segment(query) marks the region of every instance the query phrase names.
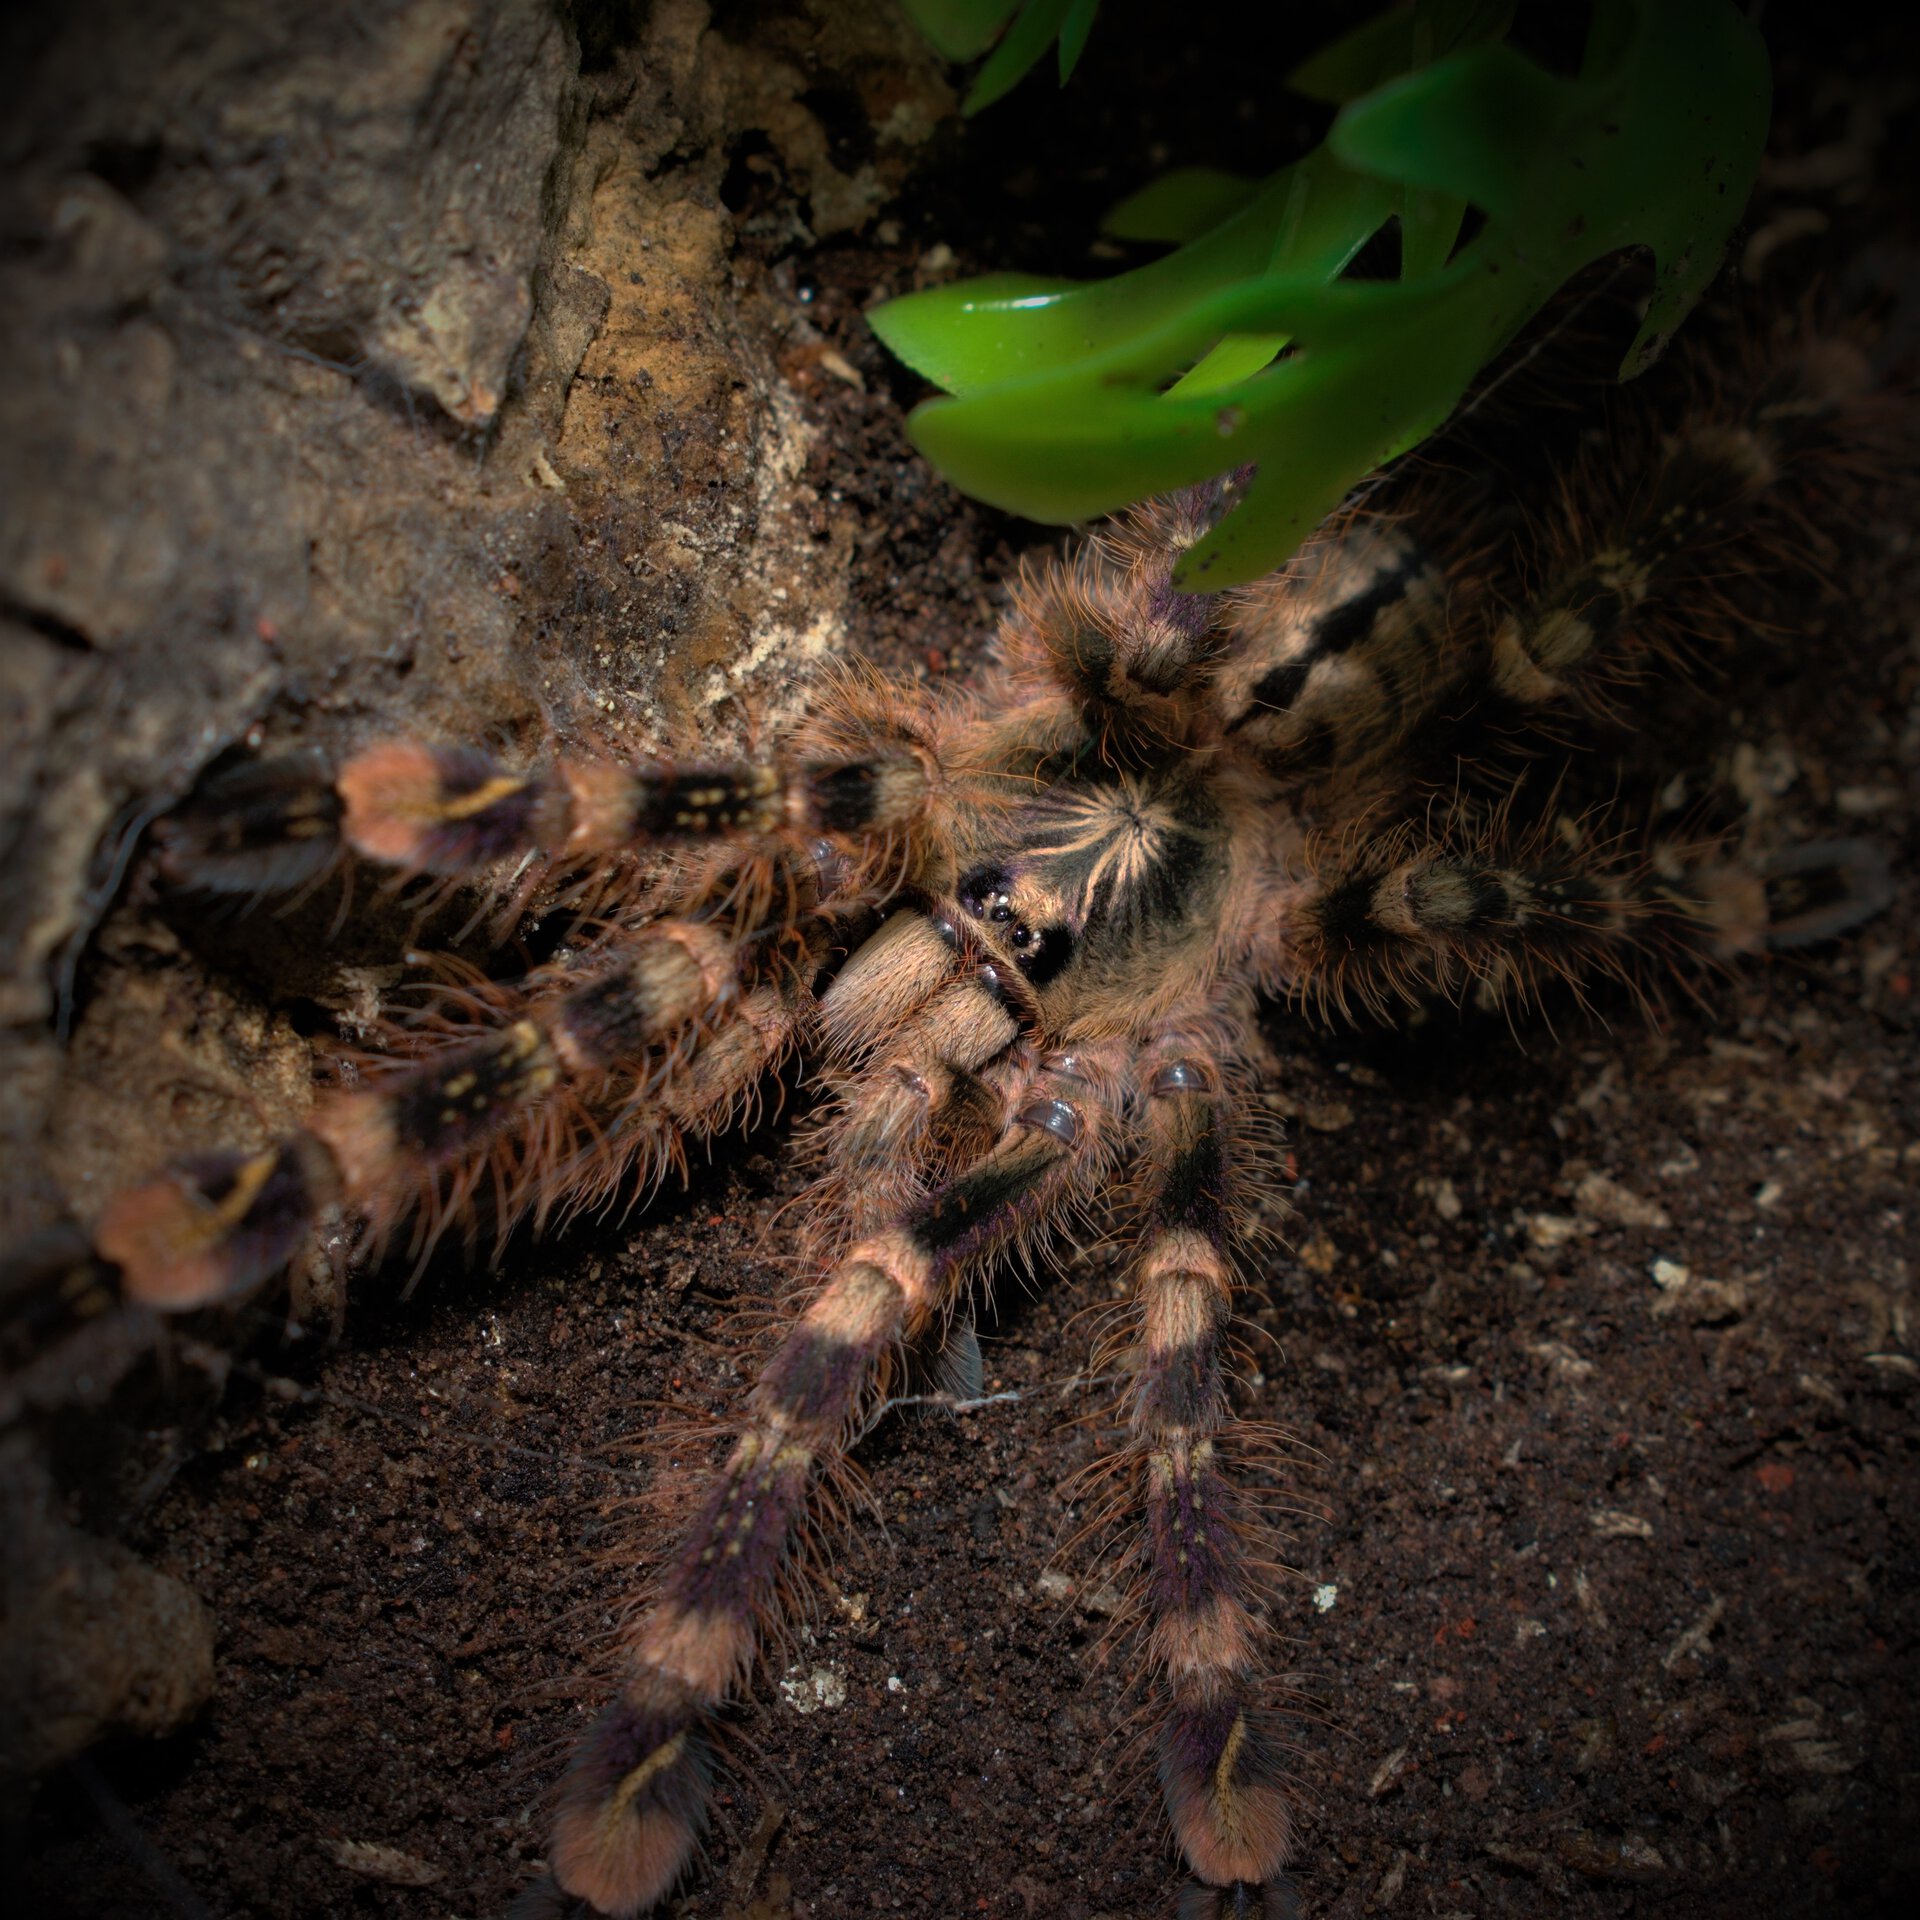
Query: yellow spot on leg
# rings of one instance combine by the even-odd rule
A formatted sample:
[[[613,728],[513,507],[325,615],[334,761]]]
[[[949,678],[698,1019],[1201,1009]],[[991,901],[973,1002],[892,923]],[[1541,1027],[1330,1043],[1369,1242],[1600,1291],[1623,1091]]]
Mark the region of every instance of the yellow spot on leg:
[[[432,812],[439,820],[449,822],[470,819],[522,790],[528,784],[523,777],[500,775],[465,794],[441,802]]]
[[[688,1736],[684,1731],[672,1736],[653,1751],[623,1778],[609,1799],[604,1817],[611,1823],[623,1817],[633,1801],[653,1780],[676,1764],[686,1751]]]
[[[1233,1775],[1238,1758],[1247,1738],[1247,1731],[1244,1713],[1237,1713],[1214,1770],[1214,1790],[1221,1807],[1224,1820],[1230,1825],[1234,1824],[1233,1808],[1237,1790]]]

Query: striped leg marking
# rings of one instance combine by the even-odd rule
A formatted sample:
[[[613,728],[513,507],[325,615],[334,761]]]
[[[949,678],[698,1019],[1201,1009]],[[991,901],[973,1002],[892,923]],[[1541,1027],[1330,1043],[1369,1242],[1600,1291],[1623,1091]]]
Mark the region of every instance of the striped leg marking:
[[[1256,1608],[1261,1531],[1229,1477],[1221,1449],[1234,1424],[1225,1384],[1227,1330],[1231,1312],[1235,1154],[1230,1103],[1215,1062],[1175,1039],[1149,1053],[1142,1074],[1148,1214],[1133,1279],[1133,1386],[1128,1447],[1132,1481],[1145,1516],[1142,1593],[1149,1630],[1149,1653],[1167,1697],[1158,1746],[1160,1780],[1175,1835],[1194,1873],[1209,1888],[1257,1889],[1280,1873],[1291,1849],[1292,1817],[1284,1770],[1260,1703],[1267,1630]]]
[[[1602,973],[1630,979],[1650,952],[1708,960],[1754,949],[1768,934],[1769,906],[1760,877],[1728,862],[1674,859],[1671,879],[1657,870],[1661,862],[1547,855],[1524,864],[1430,850],[1375,868],[1328,878],[1300,908],[1293,929],[1294,975],[1310,998],[1348,1013],[1355,1003],[1378,1017],[1429,992],[1456,994],[1472,980],[1523,995],[1549,977],[1572,981]]]
[[[1053,1060],[1034,1076],[995,1149],[846,1256],[777,1349],[748,1399],[746,1419],[628,1648],[631,1673],[619,1697],[581,1743],[561,1790],[549,1860],[558,1885],[616,1920],[631,1920],[665,1895],[683,1872],[704,1830],[716,1711],[740,1685],[754,1656],[761,1622],[777,1610],[780,1582],[805,1521],[812,1484],[840,1464],[865,1412],[881,1392],[898,1348],[954,1306],[965,1275],[1015,1237],[1046,1222],[1103,1176],[1111,1149],[1111,1071],[1102,1059],[1073,1057]]]
[[[622,932],[579,961],[554,967],[519,987],[471,995],[457,1034],[436,1036],[415,1058],[385,1061],[369,1086],[325,1097],[305,1131],[257,1153],[202,1156],[113,1199],[95,1232],[96,1250],[119,1268],[127,1297],[164,1311],[182,1311],[241,1296],[258,1287],[295,1254],[322,1208],[339,1199],[365,1215],[377,1235],[416,1204],[443,1219],[451,1209],[440,1185],[461,1197],[498,1153],[501,1232],[528,1207],[544,1215],[584,1187],[596,1198],[609,1197],[604,1167],[578,1149],[594,1105],[620,1107],[655,1095],[663,1107],[685,1091],[671,1084],[662,1052],[713,1025],[708,1053],[738,1024],[740,946],[712,922],[665,919]],[[697,1049],[682,1078],[697,1077],[708,1064]]]

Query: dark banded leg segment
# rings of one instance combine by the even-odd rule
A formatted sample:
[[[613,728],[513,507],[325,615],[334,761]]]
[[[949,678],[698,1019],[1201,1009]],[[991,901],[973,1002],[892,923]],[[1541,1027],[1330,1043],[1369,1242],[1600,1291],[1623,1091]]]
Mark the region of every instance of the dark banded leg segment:
[[[205,778],[192,795],[154,827],[161,875],[170,886],[215,895],[266,895],[291,893],[321,877],[342,852],[339,796],[322,763],[315,756],[294,754],[271,760],[244,762]]]
[[[1570,702],[1603,709],[1613,692],[1643,676],[1649,663],[1674,647],[1659,605],[1701,552],[1739,535],[1763,495],[1790,491],[1796,462],[1843,470],[1855,446],[1869,374],[1864,359],[1832,342],[1823,350],[1807,350],[1778,371],[1740,416],[1690,423],[1657,450],[1651,480],[1639,498],[1611,516],[1528,605],[1509,613],[1491,633],[1487,673],[1494,691],[1523,708]],[[1778,553],[1749,550],[1743,563],[1777,564]],[[1569,522],[1588,518],[1568,510]]]
[[[1128,1364],[1134,1379],[1124,1474],[1145,1521],[1137,1587],[1148,1628],[1148,1652],[1166,1698],[1158,1740],[1159,1775],[1174,1834],[1200,1885],[1189,1889],[1182,1914],[1264,1914],[1285,1889],[1279,1878],[1291,1848],[1292,1812],[1281,1755],[1261,1695],[1267,1676],[1267,1629],[1254,1600],[1268,1559],[1261,1526],[1228,1472],[1235,1422],[1226,1389],[1227,1343],[1233,1288],[1231,1257],[1237,1149],[1213,1035],[1166,1035],[1143,1059],[1140,1076],[1146,1230],[1134,1268]]]
[[[784,832],[856,843],[913,827],[924,811],[935,778],[927,750],[904,745],[855,760],[768,761],[686,766],[569,760],[521,773],[506,772],[476,750],[399,743],[371,750],[348,763],[339,777],[343,837],[362,856],[411,872],[450,875],[468,872],[507,857],[539,852],[561,861],[651,845],[714,839],[759,839]]]
[[[919,1338],[955,1307],[965,1275],[1015,1238],[1039,1229],[1100,1187],[1113,1152],[1113,1064],[1088,1055],[1053,1059],[1030,1079],[996,1148],[848,1254],[780,1344],[748,1398],[745,1420],[628,1647],[629,1679],[582,1743],[560,1790],[549,1865],[560,1888],[615,1920],[630,1920],[664,1897],[681,1875],[704,1829],[715,1712],[741,1684],[753,1660],[762,1622],[773,1614],[815,1481],[837,1468],[904,1342]]]
[[[522,988],[476,992],[437,1035],[405,1035],[420,1051],[381,1061],[368,1086],[325,1097],[306,1131],[256,1153],[205,1156],[113,1199],[95,1232],[96,1250],[119,1268],[128,1297],[165,1311],[187,1310],[251,1292],[293,1257],[323,1206],[341,1200],[381,1230],[422,1198],[442,1218],[491,1166],[498,1177],[501,1231],[526,1207],[545,1214],[554,1203],[606,1186],[604,1163],[580,1146],[600,1133],[595,1117],[639,1106],[683,1125],[675,1104],[703,1113],[718,1102],[704,1084],[739,1017],[739,948],[710,921],[665,919],[624,931],[581,960],[537,975]],[[748,1046],[758,1045],[756,1076],[766,1064],[763,1034],[777,1024],[777,1003],[745,1023]],[[622,1172],[647,1134],[641,1126],[622,1147]],[[684,1064],[677,1049],[704,1034]]]
[[[271,1277],[301,1247],[323,1208],[337,1199],[384,1227],[411,1196],[477,1157],[513,1120],[525,1118],[550,1094],[561,1072],[551,1044],[536,1020],[520,1017],[485,1037],[442,1047],[429,1058],[392,1071],[377,1088],[325,1101],[308,1129],[257,1153],[208,1155],[183,1162],[157,1179],[114,1196],[94,1232],[95,1250],[119,1271],[127,1298],[162,1311],[185,1311],[246,1296]]]
[[[1382,763],[1431,713],[1443,690],[1457,682],[1457,665],[1446,658],[1446,598],[1443,582],[1431,561],[1403,530],[1361,522],[1309,547],[1285,574],[1241,588],[1234,597],[1232,653],[1219,669],[1215,698],[1225,734],[1258,759],[1288,790],[1323,781],[1336,772],[1357,775]]]
[[[1605,689],[1638,676],[1653,648],[1640,626],[1643,608],[1707,539],[1730,525],[1739,509],[1766,489],[1774,477],[1774,459],[1762,438],[1747,430],[1732,428],[1694,434],[1683,441],[1662,462],[1649,497],[1639,511],[1609,527],[1597,544],[1528,605],[1505,616],[1490,638],[1489,678],[1495,691],[1524,708],[1575,700],[1604,705]]]
[[[1515,865],[1488,857],[1425,851],[1390,865],[1328,878],[1294,912],[1290,977],[1309,998],[1346,1013],[1356,1005],[1378,1016],[1432,992],[1455,995],[1474,982],[1526,994],[1546,978],[1578,979],[1600,973],[1629,978],[1649,951],[1713,959],[1755,949],[1765,939],[1769,911],[1761,878],[1730,863],[1678,863],[1673,879],[1662,877],[1657,862],[1621,863],[1550,856]]]
[[[163,870],[172,883],[209,892],[261,892],[295,885],[320,871],[340,848],[407,874],[455,878],[477,874],[502,861],[537,860],[559,868],[636,849],[698,842],[819,839],[857,856],[910,835],[935,809],[946,781],[936,746],[896,715],[883,685],[849,678],[812,738],[766,760],[693,764],[567,759],[516,771],[477,748],[391,741],[351,758],[330,784],[306,758],[262,763],[220,776],[160,828]]]

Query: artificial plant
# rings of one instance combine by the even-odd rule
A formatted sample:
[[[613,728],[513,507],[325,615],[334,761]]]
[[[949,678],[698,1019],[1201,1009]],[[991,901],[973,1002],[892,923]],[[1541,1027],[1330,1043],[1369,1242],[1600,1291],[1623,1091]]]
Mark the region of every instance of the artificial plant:
[[[970,116],[1003,97],[1040,61],[1049,45],[1057,42],[1059,78],[1063,86],[1072,75],[1096,17],[1100,0],[902,0],[903,9],[931,44],[947,59],[965,63],[993,48],[963,102],[963,112]]]
[[[909,427],[917,446],[964,492],[1044,522],[1076,522],[1252,462],[1257,468],[1236,509],[1183,559],[1176,584],[1211,589],[1255,578],[1281,564],[1359,479],[1424,439],[1448,417],[1477,374],[1568,279],[1599,258],[1632,246],[1652,251],[1656,286],[1620,373],[1643,371],[1714,276],[1757,169],[1769,113],[1769,73],[1759,35],[1726,0],[1596,0],[1578,74],[1556,75],[1501,41],[1513,9],[1481,0],[1426,0],[1362,27],[1294,72],[1295,87],[1341,107],[1323,146],[1259,184],[1199,170],[1169,177],[1114,210],[1111,231],[1179,244],[1168,256],[1100,283],[997,273],[892,300],[869,316],[883,342],[948,394],[916,408]],[[1401,227],[1400,276],[1375,281],[1342,277],[1362,247],[1391,220]],[[1463,239],[1469,208],[1481,223]]]

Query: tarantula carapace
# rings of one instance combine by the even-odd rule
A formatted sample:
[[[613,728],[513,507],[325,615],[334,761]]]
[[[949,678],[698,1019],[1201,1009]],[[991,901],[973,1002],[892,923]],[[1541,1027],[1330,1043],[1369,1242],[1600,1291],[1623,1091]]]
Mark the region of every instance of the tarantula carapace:
[[[447,977],[380,1051],[348,1061],[304,1132],[262,1151],[195,1160],[111,1203],[93,1238],[134,1299],[180,1310],[244,1294],[294,1257],[322,1214],[344,1206],[376,1246],[397,1227],[506,1226],[631,1200],[735,1120],[791,1055],[820,1062],[827,1087],[794,1307],[626,1638],[618,1695],[583,1741],[560,1789],[544,1901],[639,1915],[680,1879],[705,1827],[720,1724],[766,1633],[791,1611],[809,1521],[906,1352],[966,1351],[968,1296],[1012,1247],[1037,1256],[1065,1229],[1115,1234],[1131,1277],[1108,1365],[1126,1384],[1118,1439],[1091,1502],[1122,1541],[1155,1687],[1159,1779],[1191,1875],[1183,1915],[1283,1913],[1291,1821],[1264,1503],[1273,1460],[1230,1394],[1235,1271],[1274,1183],[1251,1102],[1259,999],[1378,1013],[1433,994],[1523,997],[1543,978],[1719,958],[1844,929],[1884,897],[1872,851],[1844,841],[1747,866],[1716,844],[1639,843],[1548,803],[1530,825],[1511,802],[1515,766],[1537,768],[1663,654],[1708,549],[1723,583],[1780,483],[1843,466],[1862,385],[1854,355],[1803,342],[1654,442],[1639,472],[1588,483],[1540,517],[1531,566],[1493,569],[1485,527],[1422,519],[1432,477],[1326,527],[1283,574],[1231,592],[1175,592],[1173,564],[1233,500],[1230,480],[1150,506],[1018,583],[989,669],[959,695],[846,669],[817,687],[814,717],[761,762],[692,767],[567,757],[523,771],[466,748],[376,745],[322,781],[305,764],[267,763],[224,776],[165,826],[160,866],[177,884],[243,893],[299,883],[340,847],[402,873],[481,880],[507,872],[513,899],[572,915],[569,945],[518,982]]]

